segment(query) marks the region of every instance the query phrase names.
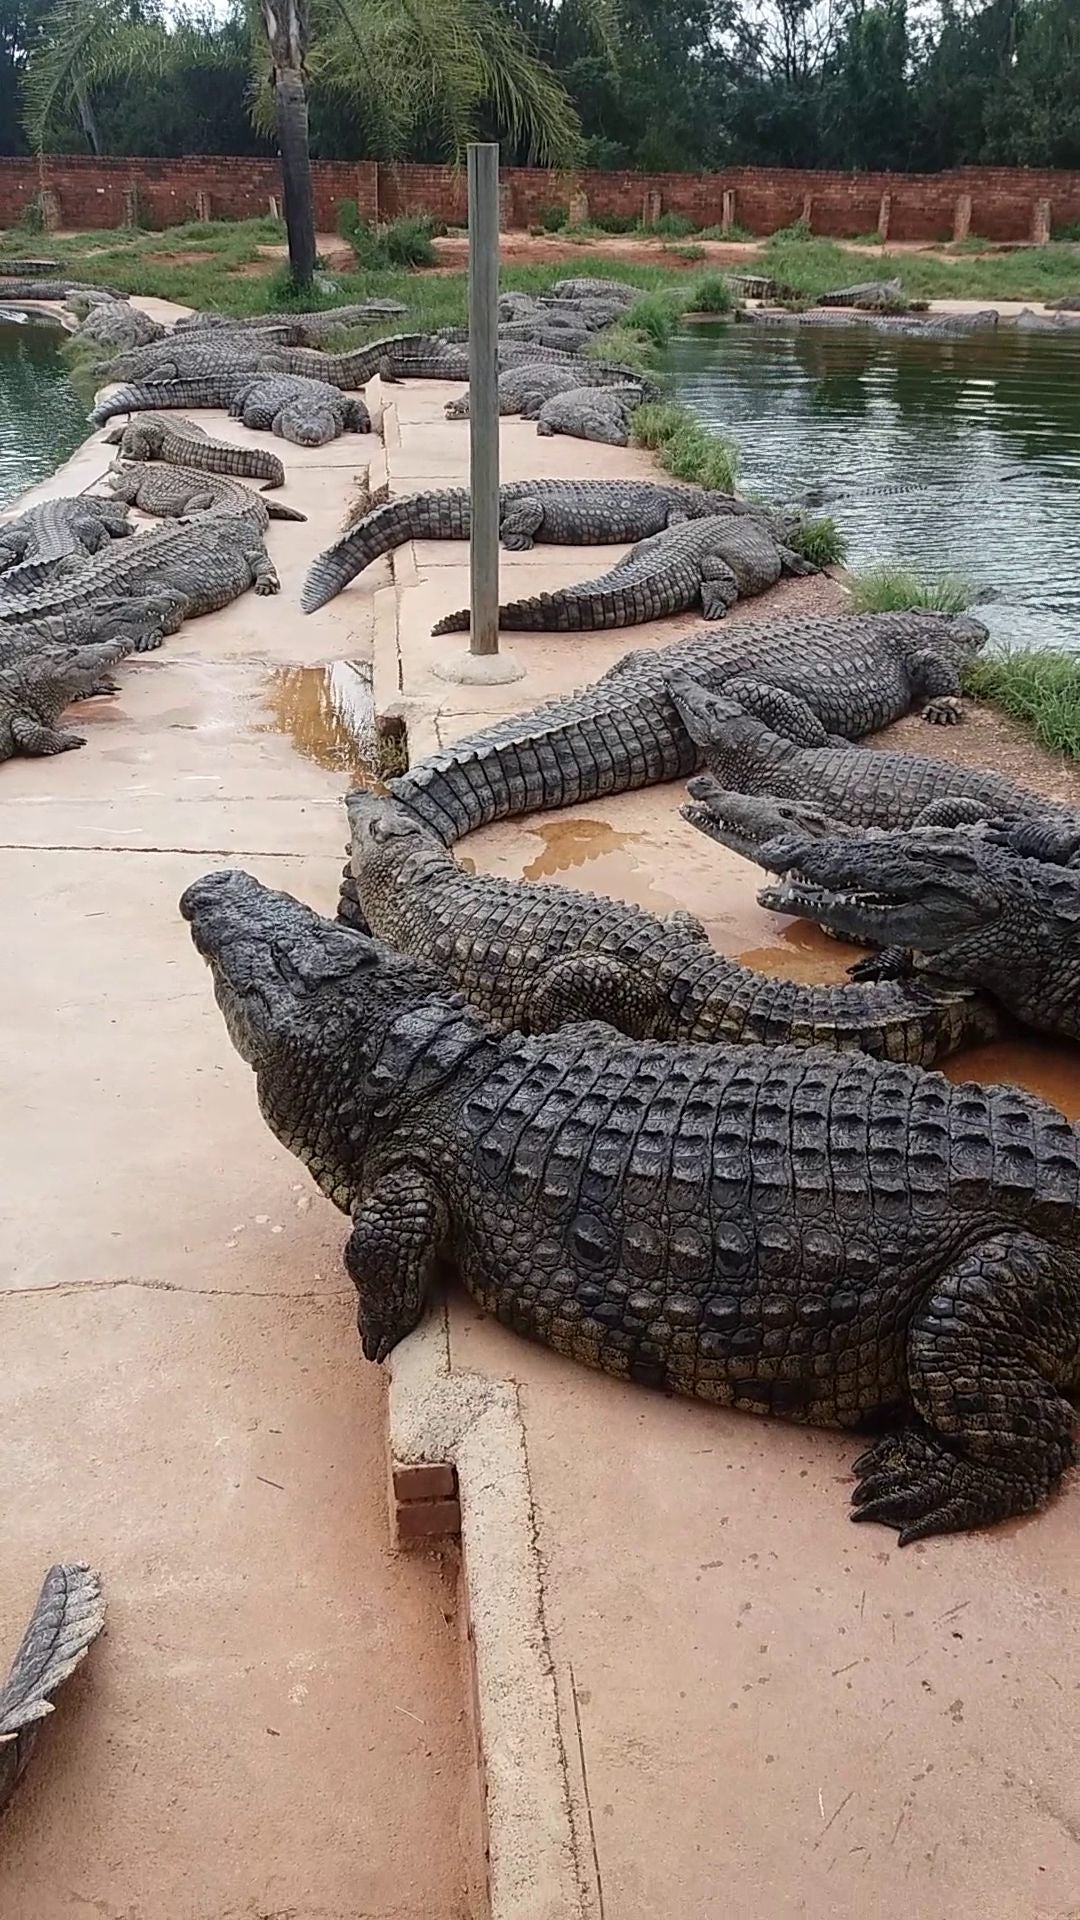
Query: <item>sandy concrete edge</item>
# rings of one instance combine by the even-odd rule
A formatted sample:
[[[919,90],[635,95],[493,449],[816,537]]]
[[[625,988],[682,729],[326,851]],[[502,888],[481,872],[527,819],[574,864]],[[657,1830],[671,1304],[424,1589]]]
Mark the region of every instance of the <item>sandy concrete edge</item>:
[[[599,1910],[594,1887],[585,1869],[545,1622],[542,1582],[524,1427],[514,1385],[451,1369],[444,1308],[393,1350],[388,1405],[389,1443],[393,1460],[406,1464],[449,1462],[456,1466],[461,1514],[461,1550],[486,1819],[491,1920],[587,1920]]]

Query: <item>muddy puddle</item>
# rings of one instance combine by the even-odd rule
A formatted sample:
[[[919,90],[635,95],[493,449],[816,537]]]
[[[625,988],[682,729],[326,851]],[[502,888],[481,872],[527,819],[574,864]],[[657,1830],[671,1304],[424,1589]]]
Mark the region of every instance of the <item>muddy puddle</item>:
[[[287,736],[297,751],[327,771],[343,773],[359,785],[378,785],[378,744],[375,729],[370,669],[342,660],[324,666],[278,667],[270,673],[261,695],[269,714],[258,730]]]
[[[661,916],[678,908],[678,900],[654,885],[647,862],[635,856],[634,849],[645,841],[641,834],[617,830],[605,821],[573,817],[528,827],[528,837],[541,842],[541,850],[521,868],[521,878],[534,882],[558,881],[563,874],[574,873],[573,885],[588,891],[633,903]]]

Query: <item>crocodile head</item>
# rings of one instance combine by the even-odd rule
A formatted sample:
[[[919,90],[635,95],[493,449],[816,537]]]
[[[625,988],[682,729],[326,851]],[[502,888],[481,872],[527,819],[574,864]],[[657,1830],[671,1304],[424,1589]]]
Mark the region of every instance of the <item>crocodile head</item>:
[[[292,897],[268,888],[243,871],[212,871],[188,887],[179,902],[195,945],[211,969],[216,998],[237,1053],[255,1070],[261,1112],[274,1134],[304,1162],[324,1193],[346,1212],[358,1202],[365,1155],[380,1132],[405,1125],[410,1104],[439,1084],[484,1037],[483,1024],[426,968],[363,935],[326,920]]]
[[[667,679],[667,690],[705,766],[716,777],[722,787],[740,788],[759,785],[758,764],[763,755],[771,762],[788,757],[797,750],[790,741],[780,739],[760,718],[746,711],[738,702],[722,693],[712,693],[686,674],[674,673]]]
[[[680,808],[681,816],[705,835],[747,859],[762,865],[761,850],[769,843],[795,835],[816,838],[843,834],[843,825],[821,811],[803,803],[770,795],[747,795],[728,789],[710,774],[702,774],[688,782],[688,801]]]
[[[815,839],[800,835],[766,845],[759,861],[783,879],[759,893],[760,903],[775,910],[807,916],[854,941],[911,950],[913,967],[986,989],[1027,1024],[1080,1039],[1080,872],[1020,855],[990,831],[927,829]]]
[[[364,919],[394,939],[393,925],[402,912],[411,912],[406,892],[433,872],[455,871],[452,857],[434,831],[402,803],[361,789],[351,792],[345,799],[350,831],[349,860],[341,896],[364,914]],[[351,924],[357,924],[352,909],[346,916]]]

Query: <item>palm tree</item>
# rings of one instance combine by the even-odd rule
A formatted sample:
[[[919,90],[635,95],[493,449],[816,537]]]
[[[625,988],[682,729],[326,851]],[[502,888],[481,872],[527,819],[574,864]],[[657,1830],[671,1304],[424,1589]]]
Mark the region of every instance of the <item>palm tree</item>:
[[[282,161],[284,206],[292,276],[298,288],[309,286],[315,266],[315,234],[308,140],[307,87],[345,104],[360,126],[369,152],[400,154],[419,130],[434,136],[441,151],[454,162],[481,128],[508,140],[537,165],[572,166],[580,151],[580,127],[571,100],[526,33],[497,0],[235,0],[249,29],[252,70],[252,120],[259,132],[276,135]],[[163,77],[179,68],[228,57],[212,22],[159,0],[57,0],[27,68],[26,129],[37,151],[73,105],[89,131],[94,90],[117,82]],[[609,52],[614,42],[614,0],[577,0],[599,47]]]

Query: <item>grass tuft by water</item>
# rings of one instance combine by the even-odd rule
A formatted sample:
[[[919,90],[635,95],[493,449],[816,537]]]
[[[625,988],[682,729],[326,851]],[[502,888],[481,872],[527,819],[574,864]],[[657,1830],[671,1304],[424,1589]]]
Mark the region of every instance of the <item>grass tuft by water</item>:
[[[977,659],[965,673],[965,690],[975,698],[992,703],[1030,727],[1039,743],[1051,751],[1080,760],[1080,655],[1049,649],[1016,650]]]
[[[848,548],[847,536],[838,528],[832,516],[822,516],[803,520],[789,542],[793,550],[819,568],[842,565]]]
[[[739,453],[733,443],[701,425],[688,410],[674,403],[643,406],[633,415],[632,430],[633,442],[655,452],[661,464],[674,478],[715,491],[734,492]]]
[[[918,610],[951,613],[961,612],[971,604],[975,592],[971,583],[959,576],[946,576],[926,580],[911,570],[881,564],[854,576],[850,584],[855,610],[861,613],[880,613]]]

